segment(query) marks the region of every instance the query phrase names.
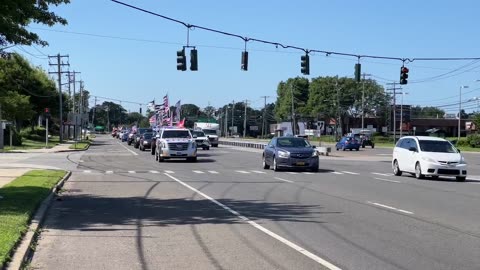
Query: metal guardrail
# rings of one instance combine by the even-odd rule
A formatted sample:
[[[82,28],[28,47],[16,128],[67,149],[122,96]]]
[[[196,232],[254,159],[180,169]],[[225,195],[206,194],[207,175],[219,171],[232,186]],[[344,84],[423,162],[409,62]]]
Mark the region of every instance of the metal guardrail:
[[[232,141],[228,140],[228,141],[223,140],[219,140],[219,144],[234,146],[243,147],[260,149],[264,149],[267,144],[265,143],[248,142],[244,141]]]

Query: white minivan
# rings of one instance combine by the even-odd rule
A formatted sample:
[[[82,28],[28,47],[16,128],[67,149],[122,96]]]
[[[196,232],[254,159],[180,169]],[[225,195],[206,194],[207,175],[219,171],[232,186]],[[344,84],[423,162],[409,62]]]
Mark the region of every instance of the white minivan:
[[[426,175],[436,179],[440,176],[455,176],[457,181],[465,181],[467,174],[467,165],[463,156],[449,141],[441,138],[425,136],[405,136],[400,139],[394,148],[392,162],[393,171],[396,176],[400,176],[404,172],[414,174],[417,179],[423,179]]]

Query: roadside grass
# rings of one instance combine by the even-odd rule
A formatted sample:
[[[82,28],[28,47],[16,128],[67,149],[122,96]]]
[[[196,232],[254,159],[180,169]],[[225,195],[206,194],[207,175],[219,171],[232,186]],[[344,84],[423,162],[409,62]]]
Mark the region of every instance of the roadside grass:
[[[69,146],[69,149],[78,150],[83,150],[87,148],[90,145],[90,141],[80,141],[82,142],[77,142],[75,145],[75,143]]]
[[[45,142],[43,139],[42,141],[32,140],[24,138],[22,141],[22,145],[20,146],[15,146],[9,147],[11,146],[5,146],[5,151],[20,150],[38,149],[42,149],[45,148]],[[48,148],[52,148],[60,143],[59,138],[59,136],[51,136],[53,137],[49,138],[48,144]]]
[[[26,233],[31,219],[39,205],[50,193],[52,189],[64,176],[66,172],[62,170],[33,170],[17,178],[13,181],[0,189],[0,269],[4,269],[5,265],[9,260],[13,250],[16,246],[22,236]]]

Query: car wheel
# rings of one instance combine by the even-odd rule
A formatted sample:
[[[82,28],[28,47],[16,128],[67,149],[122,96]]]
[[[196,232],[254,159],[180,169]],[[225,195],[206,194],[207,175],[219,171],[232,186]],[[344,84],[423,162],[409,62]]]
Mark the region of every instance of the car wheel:
[[[275,157],[273,157],[273,170],[275,171],[279,171],[279,168]]]
[[[362,148],[365,148],[365,144],[362,144]]]
[[[264,157],[263,155],[262,160],[263,169],[270,169],[270,165],[268,165],[266,161],[265,156]]]
[[[466,176],[457,176],[456,179],[458,182],[465,182],[466,180]]]
[[[419,162],[417,162],[415,166],[415,177],[418,179],[422,179],[424,178],[424,174],[423,176],[421,169],[421,166]]]
[[[206,150],[210,150],[210,147],[206,147]]]
[[[152,147],[151,150],[151,155],[155,155],[156,153],[155,148]]]
[[[165,159],[161,156],[159,154],[158,159],[159,162],[164,162]]]
[[[402,175],[402,171],[400,170],[399,165],[397,160],[394,160],[393,168],[393,172],[395,176],[400,176]]]
[[[155,152],[155,161],[158,161],[158,156]]]
[[[373,149],[375,145],[373,143],[371,147]]]
[[[356,148],[356,151],[359,151],[359,148]]]
[[[213,147],[218,147],[218,144],[212,144]]]

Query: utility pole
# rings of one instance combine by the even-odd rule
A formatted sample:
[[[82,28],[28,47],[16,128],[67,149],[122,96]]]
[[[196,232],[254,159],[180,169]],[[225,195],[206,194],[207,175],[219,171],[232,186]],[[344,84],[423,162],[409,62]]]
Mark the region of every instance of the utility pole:
[[[92,126],[95,127],[94,120],[95,120],[96,106],[97,102],[97,98],[95,95],[94,108],[93,106],[92,121]]]
[[[243,132],[243,137],[244,139],[246,135],[246,131],[247,115],[247,111],[248,101],[246,98],[244,106],[244,117]]]
[[[83,140],[84,134],[83,135],[84,120],[83,116],[84,112],[84,103],[83,92],[84,88],[83,84],[83,80],[80,80],[80,99],[79,103],[80,119],[81,119],[80,126],[80,135],[81,140]]]
[[[233,136],[234,127],[233,129],[234,125],[234,111],[235,103],[233,99],[232,104],[232,116],[231,129],[231,133]]]
[[[398,83],[395,82],[391,83],[387,83],[387,85],[391,85],[394,87],[386,89],[389,91],[393,91],[393,110],[392,108],[393,114],[393,140],[395,145],[396,143],[396,97],[397,93],[396,90],[402,90],[402,88],[397,88],[396,85]]]
[[[72,108],[72,112],[75,113],[76,113],[75,108],[76,107],[75,104],[76,86],[76,74],[81,74],[81,72],[75,72],[77,71],[70,72],[69,70],[69,82],[72,83],[73,83],[73,91]]]
[[[340,100],[339,93],[340,93],[338,85],[338,76],[335,83],[336,95],[336,99],[337,115],[338,117],[336,121],[335,130],[335,138],[338,139],[339,139],[338,132],[338,127],[339,125],[341,129],[341,123],[340,106]]]
[[[57,74],[58,78],[59,98],[59,111],[60,131],[60,142],[63,142],[63,134],[64,130],[63,125],[63,104],[62,91],[62,87],[61,78],[63,73],[68,73],[62,71],[62,66],[69,66],[69,65],[68,61],[66,64],[61,61],[64,57],[68,59],[69,55],[62,55],[58,54],[55,56],[48,56],[49,60],[51,58],[56,58],[58,63],[54,64],[49,63],[50,66],[57,66],[57,71],[55,72],[49,72],[49,74]]]
[[[224,136],[227,137],[228,137],[228,104],[225,109],[225,119],[224,132]]]
[[[266,102],[267,98],[270,98],[270,96],[261,96],[261,98],[264,98],[264,108],[262,120],[262,138],[264,138],[266,134],[265,135],[266,119]]]
[[[295,116],[294,105],[293,85],[293,83],[291,86],[291,111],[292,127],[292,132],[294,136],[296,132]]]
[[[364,119],[365,111],[364,107],[365,93],[365,77],[367,76],[371,76],[371,74],[369,74],[363,73],[362,76],[363,76],[362,87],[362,113],[361,128],[363,131],[364,127]]]
[[[0,150],[4,149],[4,133],[3,129],[2,114],[2,107],[0,102]]]

